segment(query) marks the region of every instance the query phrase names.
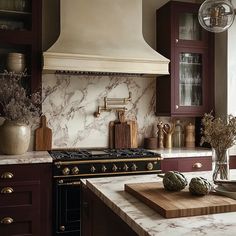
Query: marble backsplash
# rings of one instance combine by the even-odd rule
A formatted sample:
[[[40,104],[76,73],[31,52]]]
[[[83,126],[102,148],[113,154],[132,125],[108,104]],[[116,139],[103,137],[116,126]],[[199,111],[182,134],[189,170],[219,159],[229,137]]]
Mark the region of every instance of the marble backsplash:
[[[102,112],[98,118],[95,118],[93,114],[97,109],[98,105],[103,105],[103,97],[116,98],[121,98],[128,97],[130,91],[132,94],[132,101],[127,104],[127,108],[126,117],[132,119],[136,118],[138,125],[138,138],[139,146],[142,146],[144,137],[154,136],[156,132],[156,124],[159,120],[155,115],[155,78],[137,77],[103,76],[60,75],[46,74],[43,77],[43,113],[47,116],[48,122],[48,126],[53,130],[53,148],[86,147],[108,147],[108,128],[109,122],[117,119],[115,112]]]

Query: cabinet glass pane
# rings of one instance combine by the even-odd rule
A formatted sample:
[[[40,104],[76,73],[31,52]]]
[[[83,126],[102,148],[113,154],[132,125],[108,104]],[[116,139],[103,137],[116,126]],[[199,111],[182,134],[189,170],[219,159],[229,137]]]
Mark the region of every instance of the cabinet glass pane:
[[[179,86],[179,102],[180,106],[198,106],[202,105],[203,98],[202,89],[202,55],[198,53],[185,53],[185,52],[179,54],[179,77],[180,81]]]
[[[202,31],[199,23],[198,20],[197,14],[189,13],[184,13],[180,15],[179,20],[179,39],[186,40],[201,40],[202,36],[201,33]]]
[[[0,30],[31,30],[31,19],[32,5],[30,0],[0,0]]]

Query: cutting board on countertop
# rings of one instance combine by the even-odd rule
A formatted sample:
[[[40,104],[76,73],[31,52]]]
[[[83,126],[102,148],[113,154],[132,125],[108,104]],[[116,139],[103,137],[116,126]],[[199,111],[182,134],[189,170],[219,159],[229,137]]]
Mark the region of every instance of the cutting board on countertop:
[[[114,138],[114,146],[116,149],[123,148],[130,148],[131,146],[131,134],[130,125],[126,122],[118,122],[120,123],[115,123],[114,128],[114,133],[115,131]]]
[[[44,151],[51,150],[52,144],[52,131],[51,129],[47,127],[47,123],[46,116],[44,115],[42,115],[40,119],[41,119],[41,126],[35,130],[35,150],[38,151]]]
[[[177,192],[166,191],[163,187],[162,182],[152,182],[148,183],[143,183],[125,184],[125,191],[126,191],[156,211],[161,215],[166,218],[173,218],[178,217],[193,216],[211,214],[218,213],[231,212],[236,211],[236,200],[223,196],[217,195],[214,193],[210,193],[209,195],[201,196],[195,196],[189,193],[188,188],[181,191]]]
[[[109,148],[114,148],[120,146],[123,148],[137,148],[138,146],[138,141],[137,134],[138,130],[137,121],[135,120],[128,120],[124,122],[122,123],[126,124],[130,125],[125,127],[129,127],[128,128],[124,130],[119,129],[118,131],[115,131],[115,126],[116,128],[117,124],[121,124],[122,122],[116,121],[110,121],[109,124]],[[119,139],[123,139],[124,135],[125,136],[125,140],[121,140]],[[126,130],[129,128],[129,131]],[[129,138],[129,140],[126,139]]]

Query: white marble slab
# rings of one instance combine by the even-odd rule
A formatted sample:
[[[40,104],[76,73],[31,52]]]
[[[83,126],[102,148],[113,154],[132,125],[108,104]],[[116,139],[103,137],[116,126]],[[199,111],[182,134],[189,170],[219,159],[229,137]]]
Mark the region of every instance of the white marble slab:
[[[211,149],[201,148],[191,148],[193,149],[187,148],[174,148],[170,149],[163,149],[149,150],[151,151],[159,153],[163,158],[178,158],[193,157],[197,157],[212,156],[212,151]]]
[[[41,163],[52,163],[52,158],[47,151],[33,151],[32,152],[28,152],[24,154],[20,155],[0,155],[0,165],[17,164],[22,164]]]
[[[140,201],[124,191],[124,184],[127,183],[153,182],[157,181],[161,181],[161,179],[155,175],[143,175],[139,176],[110,177],[104,178],[88,179],[86,183],[89,188],[107,205],[131,227],[138,235],[143,236],[190,236],[188,235],[197,236],[207,235],[222,236],[231,236],[235,235],[236,229],[236,212],[215,214],[199,216],[168,219],[163,217]],[[194,176],[201,176],[210,179],[212,172],[195,172],[185,174],[188,179],[192,178]],[[236,170],[231,170],[231,178],[236,179]]]

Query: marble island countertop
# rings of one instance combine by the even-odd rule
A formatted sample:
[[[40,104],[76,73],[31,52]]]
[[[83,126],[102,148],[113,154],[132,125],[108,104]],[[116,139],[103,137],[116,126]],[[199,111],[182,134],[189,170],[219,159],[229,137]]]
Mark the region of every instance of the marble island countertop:
[[[86,180],[86,184],[91,191],[92,191],[109,207],[133,229],[139,236],[187,236],[191,235],[196,236],[208,235],[221,236],[231,236],[235,235],[236,229],[236,212],[214,214],[198,216],[187,217],[167,219],[163,217],[140,201],[128,193],[124,191],[124,184],[130,183],[151,182],[155,182],[161,179],[155,175],[137,175],[135,176],[129,176],[88,179]],[[212,172],[204,172],[184,173],[189,180],[195,176],[201,176],[210,179]],[[231,170],[230,174],[232,179],[236,179],[236,170]]]
[[[204,148],[198,147],[200,148],[176,148],[166,149],[168,148],[161,149],[149,150],[151,151],[159,153],[163,158],[178,158],[193,157],[197,157],[212,156],[212,150],[210,149]]]
[[[19,155],[6,155],[0,154],[0,165],[17,164],[25,164],[44,163],[52,163],[52,158],[47,151],[32,151],[30,152],[26,152],[25,154]]]

